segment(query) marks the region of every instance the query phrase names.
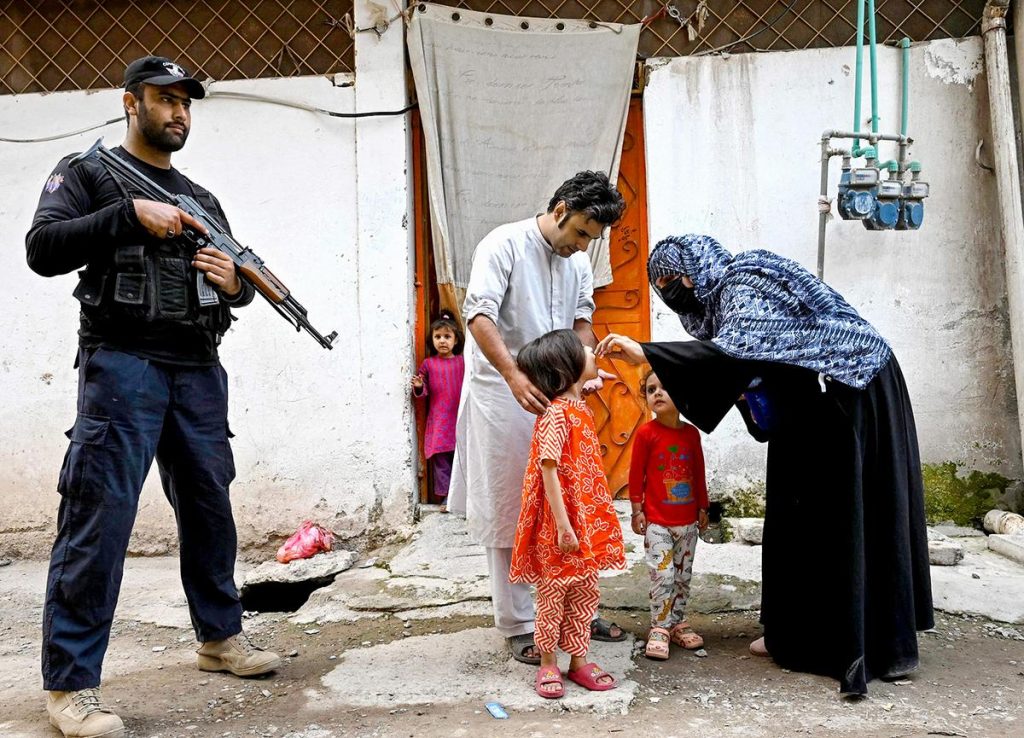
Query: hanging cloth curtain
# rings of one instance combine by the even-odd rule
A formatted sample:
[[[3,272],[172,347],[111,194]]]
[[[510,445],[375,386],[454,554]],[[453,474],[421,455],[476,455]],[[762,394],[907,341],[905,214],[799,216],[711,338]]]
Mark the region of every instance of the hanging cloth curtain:
[[[424,133],[434,256],[442,305],[460,311],[476,245],[494,227],[545,211],[555,188],[578,171],[587,169],[608,172],[615,183],[625,128],[640,26],[504,16],[423,3],[417,5],[410,22],[407,40]],[[589,247],[596,287],[610,284],[612,277],[607,237]]]

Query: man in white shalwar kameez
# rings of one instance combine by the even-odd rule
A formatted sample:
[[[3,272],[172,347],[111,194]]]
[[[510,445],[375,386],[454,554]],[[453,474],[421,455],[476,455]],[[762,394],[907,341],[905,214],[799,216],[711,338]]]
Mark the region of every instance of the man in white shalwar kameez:
[[[585,250],[621,215],[625,202],[603,172],[581,172],[558,187],[545,213],[496,228],[477,244],[462,313],[469,330],[465,350],[467,372],[457,420],[456,447],[448,505],[451,512],[465,512],[470,536],[487,549],[495,626],[507,639],[515,659],[539,664],[539,653],[533,648],[534,610],[528,585],[508,582],[511,554],[535,416],[543,412],[549,401],[516,366],[515,357],[525,344],[554,329],[574,329],[585,345],[596,346],[592,325],[594,308],[592,270]]]

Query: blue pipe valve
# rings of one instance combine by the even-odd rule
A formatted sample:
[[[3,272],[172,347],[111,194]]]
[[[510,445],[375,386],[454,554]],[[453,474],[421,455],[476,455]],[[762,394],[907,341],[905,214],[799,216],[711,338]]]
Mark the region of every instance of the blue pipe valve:
[[[923,222],[924,212],[924,205],[923,200],[929,196],[929,184],[920,180],[921,166],[919,162],[913,160],[908,167],[911,174],[911,181],[903,185],[899,217],[896,230],[915,230],[920,228]]]
[[[870,217],[875,209],[877,194],[880,178],[875,149],[867,146],[863,152],[867,161],[865,167],[851,168],[851,157],[844,156],[842,162],[842,171],[838,187],[837,208],[841,217],[847,220],[864,220]]]
[[[873,230],[888,230],[893,229],[898,225],[901,209],[901,196],[903,192],[903,185],[899,176],[899,164],[895,161],[889,161],[883,167],[888,171],[888,179],[880,181],[875,194],[875,206],[868,218],[862,221],[866,229]]]

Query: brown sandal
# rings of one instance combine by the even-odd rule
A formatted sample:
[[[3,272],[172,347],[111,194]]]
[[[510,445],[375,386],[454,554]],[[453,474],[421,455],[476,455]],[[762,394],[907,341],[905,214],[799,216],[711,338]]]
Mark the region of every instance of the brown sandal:
[[[645,652],[646,657],[653,660],[667,660],[669,657],[669,651],[670,635],[668,630],[660,627],[654,627],[649,631]]]
[[[704,639],[692,629],[688,622],[684,621],[674,626],[671,632],[671,641],[687,650],[695,650],[703,647],[704,643]]]

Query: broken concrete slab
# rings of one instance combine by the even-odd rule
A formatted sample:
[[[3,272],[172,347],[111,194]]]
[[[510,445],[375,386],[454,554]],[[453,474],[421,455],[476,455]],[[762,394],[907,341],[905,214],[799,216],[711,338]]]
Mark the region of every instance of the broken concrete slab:
[[[1024,535],[1020,534],[1009,535],[1005,534],[993,534],[987,537],[987,544],[989,549],[1019,564],[1024,564]]]
[[[951,538],[978,538],[986,536],[984,532],[976,528],[956,525],[951,523],[940,524],[930,527],[929,529]]]
[[[964,550],[962,545],[932,528],[927,528],[928,539],[929,561],[931,565],[940,566],[953,566],[959,563],[964,557]]]
[[[625,714],[636,693],[637,684],[625,677],[634,667],[632,660],[633,638],[617,643],[592,643],[591,658],[619,680],[619,688],[604,692],[589,692],[566,680],[565,697],[557,700],[546,700],[536,695],[533,688],[536,668],[514,661],[508,651],[503,637],[493,628],[476,628],[455,633],[412,637],[389,643],[346,651],[339,659],[339,665],[321,679],[325,692],[309,698],[320,708],[379,707],[414,705],[499,702],[510,714],[542,708],[563,711]],[[372,683],[366,680],[366,673],[374,673]],[[563,668],[567,657],[562,656]]]
[[[355,609],[349,605],[360,597],[379,593],[386,583],[390,575],[387,570],[375,567],[348,570],[338,575],[332,583],[313,592],[305,604],[301,607],[289,618],[290,622],[300,624],[336,622],[352,622],[364,618],[382,617],[381,612]]]
[[[933,601],[936,608],[948,612],[979,615],[998,621],[1019,624],[1024,623],[1024,568],[1014,562],[986,549],[984,540],[964,539],[965,556],[961,563],[954,567],[931,567]]]
[[[356,553],[344,550],[335,550],[318,554],[306,559],[297,559],[284,564],[275,560],[263,562],[247,573],[243,580],[242,589],[271,583],[280,584],[290,584],[314,580],[332,580],[338,574],[351,568],[358,558]]]
[[[331,583],[338,574],[351,568],[358,557],[354,552],[339,550],[318,554],[309,558],[293,560],[285,564],[275,561],[263,562],[244,577],[240,592],[243,608],[250,611],[293,612],[306,603],[313,592]]]

